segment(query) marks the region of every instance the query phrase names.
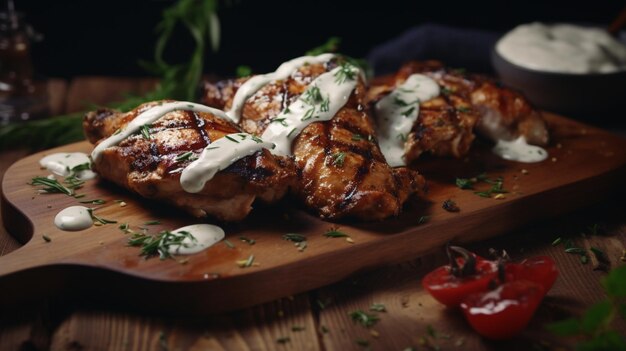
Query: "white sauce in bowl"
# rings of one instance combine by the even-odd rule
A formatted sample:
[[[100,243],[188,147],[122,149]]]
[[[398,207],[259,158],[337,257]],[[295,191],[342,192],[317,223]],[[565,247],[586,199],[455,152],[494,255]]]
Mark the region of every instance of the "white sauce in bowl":
[[[78,231],[86,229],[93,225],[93,220],[90,212],[90,208],[82,206],[71,206],[62,210],[55,216],[54,223],[56,227],[62,230],[67,231]]]
[[[78,166],[82,166],[86,164],[90,168],[91,162],[87,154],[80,152],[74,152],[72,153],[57,153],[45,156],[39,162],[42,167],[47,169],[57,175],[65,177],[73,173],[72,169]],[[75,176],[81,180],[86,180],[95,178],[96,174],[89,169],[84,169],[76,172]]]
[[[583,27],[567,24],[548,25],[536,22],[518,26],[498,41],[496,45],[496,50],[499,55],[512,63],[526,68],[543,71],[580,74],[597,73],[609,73],[626,69],[626,46],[611,36],[604,30],[597,28]]]
[[[217,226],[208,224],[194,224],[177,229],[171,232],[173,235],[182,236],[182,232],[186,232],[189,234],[182,240],[181,245],[168,245],[168,252],[171,254],[181,254],[186,255],[198,253],[210,247],[225,238],[225,234],[223,229]]]
[[[520,137],[512,141],[499,140],[492,150],[497,155],[504,159],[512,161],[527,163],[534,163],[544,161],[548,156],[548,152],[544,149],[540,147],[528,144],[523,136]]]

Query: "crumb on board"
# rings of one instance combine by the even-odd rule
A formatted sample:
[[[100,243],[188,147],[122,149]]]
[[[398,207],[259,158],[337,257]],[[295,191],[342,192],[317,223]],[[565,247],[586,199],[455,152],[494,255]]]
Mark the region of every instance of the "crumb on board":
[[[528,175],[529,173],[530,172],[526,169],[521,169],[521,173],[525,175]]]

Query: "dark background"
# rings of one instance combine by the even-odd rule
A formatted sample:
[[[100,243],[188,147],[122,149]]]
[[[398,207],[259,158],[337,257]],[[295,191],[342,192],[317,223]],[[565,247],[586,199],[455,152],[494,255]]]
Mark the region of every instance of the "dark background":
[[[204,70],[222,75],[232,75],[239,64],[248,64],[257,72],[273,70],[282,61],[302,54],[307,50],[324,42],[331,36],[340,36],[343,40],[340,51],[355,57],[364,57],[373,47],[402,33],[413,26],[428,22],[503,32],[519,24],[534,21],[554,22],[558,21],[609,24],[626,3],[619,1],[543,1],[480,1],[474,0],[458,2],[436,0],[428,1],[401,1],[391,0],[366,2],[329,0],[314,1],[278,0],[274,1],[240,0],[230,4],[220,3],[219,15],[222,25],[222,45],[218,53],[208,55]],[[171,5],[172,1],[140,1],[16,0],[17,9],[25,13],[27,21],[46,38],[34,47],[34,63],[39,76],[68,77],[79,75],[101,75],[136,76],[147,74],[136,64],[139,59],[151,60],[156,36],[154,28],[160,19],[163,8]],[[191,50],[191,40],[181,35],[168,50],[168,57],[173,62],[185,60]]]

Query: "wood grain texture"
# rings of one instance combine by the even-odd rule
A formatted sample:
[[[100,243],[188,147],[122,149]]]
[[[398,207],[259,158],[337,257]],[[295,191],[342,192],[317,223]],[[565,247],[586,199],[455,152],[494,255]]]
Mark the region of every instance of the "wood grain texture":
[[[49,293],[71,292],[92,295],[96,298],[125,301],[129,299],[146,308],[158,302],[162,311],[194,313],[214,312],[249,306],[332,283],[360,270],[380,265],[406,261],[450,241],[462,243],[477,241],[499,234],[533,220],[553,216],[605,197],[624,174],[626,141],[609,133],[549,114],[555,145],[549,149],[553,161],[529,165],[504,161],[491,154],[485,145],[477,145],[466,161],[435,159],[425,160],[418,165],[431,184],[428,198],[411,204],[400,218],[377,223],[327,223],[298,209],[287,206],[257,209],[245,222],[225,226],[229,239],[236,244],[235,250],[219,244],[200,254],[189,257],[188,265],[174,260],[142,259],[136,248],[126,247],[127,237],[114,225],[96,226],[80,232],[62,232],[53,226],[53,218],[59,210],[77,203],[76,199],[58,194],[36,194],[33,188],[24,184],[33,176],[46,174],[36,166],[41,154],[34,155],[18,162],[7,171],[3,184],[5,224],[27,244],[19,250],[0,259],[0,288],[11,285],[14,289],[0,289],[4,295],[15,299],[34,296],[37,289],[27,289],[36,281],[47,284]],[[105,182],[92,181],[79,192],[87,195],[86,199],[101,198],[109,201],[95,211],[98,215],[137,227],[147,220],[160,219],[161,225],[150,227],[150,232],[180,227],[197,221],[169,208],[136,197]],[[504,177],[505,187],[512,191],[502,200],[481,198],[454,185],[455,176],[473,176],[483,171]],[[281,238],[288,231],[307,235],[309,246],[303,253]],[[325,230],[337,226],[350,235],[354,243],[322,237]],[[460,213],[448,213],[440,206],[445,199],[454,199],[462,209]],[[88,151],[92,148],[86,143],[78,143],[50,151]],[[258,266],[241,269],[234,262],[255,255]],[[257,241],[253,247],[236,239],[242,234]],[[175,301],[161,299],[169,294],[187,302],[182,306]],[[417,225],[422,214],[431,218],[426,224]],[[121,208],[113,199],[123,199],[129,205]],[[41,239],[43,233],[53,240],[49,243]],[[525,176],[519,171],[523,168],[529,172]],[[147,294],[157,288],[160,294]]]

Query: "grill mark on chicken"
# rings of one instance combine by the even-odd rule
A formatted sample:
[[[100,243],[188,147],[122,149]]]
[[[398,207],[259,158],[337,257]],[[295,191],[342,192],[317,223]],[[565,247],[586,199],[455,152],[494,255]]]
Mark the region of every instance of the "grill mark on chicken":
[[[207,113],[192,113],[178,110],[166,114],[154,123],[150,129],[150,140],[145,139],[141,134],[132,135],[115,146],[105,149],[93,166],[103,179],[107,179],[138,193],[145,197],[170,202],[198,217],[213,216],[219,219],[230,221],[243,219],[250,211],[252,202],[257,198],[267,202],[275,202],[283,196],[295,180],[293,163],[289,160],[274,156],[269,151],[264,149],[250,156],[245,156],[214,176],[199,193],[186,193],[180,185],[180,171],[191,163],[190,159],[177,161],[176,156],[188,151],[198,153],[211,142],[227,134],[241,132],[239,128],[230,122]],[[83,124],[90,141],[101,135],[100,141],[128,123],[138,115],[140,111],[145,111],[158,103],[154,102],[142,105],[128,113],[111,111],[106,118],[98,118],[97,113],[88,113],[85,117]]]
[[[369,111],[363,103],[364,87],[360,80],[347,102],[330,121],[313,123],[305,128],[292,144],[296,166],[297,184],[293,191],[309,208],[313,208],[322,217],[334,219],[349,216],[370,220],[383,219],[398,214],[403,204],[410,195],[420,191],[425,181],[417,172],[403,168],[392,170],[387,164],[378,146]],[[295,101],[318,76],[338,66],[337,61],[330,61],[324,64],[314,64],[302,66],[289,77],[281,81],[275,81],[263,87],[249,98],[244,105],[240,125],[248,132],[261,135],[271,119]],[[235,93],[245,79],[214,84],[205,83],[205,103],[212,106],[230,106]],[[333,155],[336,151],[345,153],[344,163],[341,167],[333,164]],[[352,140],[354,134],[360,135],[363,140]]]
[[[185,111],[185,112],[193,122],[195,122],[193,125],[194,129],[199,133],[204,143],[203,147],[207,147],[212,142],[204,128],[205,127],[205,123],[198,115],[195,111]]]

